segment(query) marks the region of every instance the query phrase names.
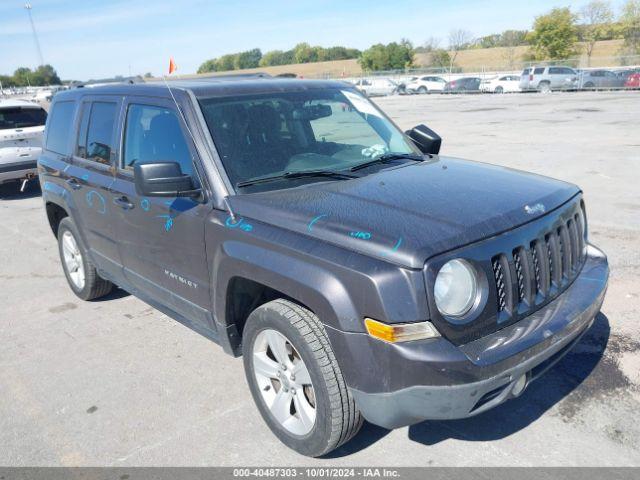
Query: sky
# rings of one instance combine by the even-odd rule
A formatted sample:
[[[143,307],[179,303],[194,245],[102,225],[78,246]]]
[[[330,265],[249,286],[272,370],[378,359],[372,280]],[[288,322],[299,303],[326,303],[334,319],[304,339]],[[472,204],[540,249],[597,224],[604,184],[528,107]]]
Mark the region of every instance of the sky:
[[[386,43],[407,38],[418,46],[431,37],[441,38],[443,47],[451,29],[466,29],[476,37],[511,29],[530,29],[534,17],[558,6],[569,6],[576,12],[589,0],[540,0],[524,2],[512,0],[399,0],[389,1],[361,0],[223,0],[157,0],[151,1],[129,0],[99,1],[31,0],[33,18],[40,42],[44,61],[54,66],[63,80],[84,80],[150,72],[156,75],[166,73],[169,57],[173,57],[180,73],[194,73],[203,61],[220,55],[258,47],[264,52],[274,49],[286,50],[301,42],[324,46],[340,45],[364,49],[375,43]],[[38,57],[24,1],[0,0],[0,74],[10,74],[20,66],[37,67]],[[612,5],[619,10],[623,0],[613,0]]]

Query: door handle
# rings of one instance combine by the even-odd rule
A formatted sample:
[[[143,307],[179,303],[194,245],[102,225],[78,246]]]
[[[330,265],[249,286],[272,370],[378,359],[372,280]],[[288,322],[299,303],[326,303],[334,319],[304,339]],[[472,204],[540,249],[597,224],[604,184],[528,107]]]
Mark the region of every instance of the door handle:
[[[134,204],[130,202],[126,196],[122,196],[115,199],[114,198],[114,203],[119,206],[125,210],[129,210],[134,208]]]
[[[77,180],[77,179],[72,177],[68,179],[67,178],[66,182],[72,189],[77,190],[81,188],[82,186]]]

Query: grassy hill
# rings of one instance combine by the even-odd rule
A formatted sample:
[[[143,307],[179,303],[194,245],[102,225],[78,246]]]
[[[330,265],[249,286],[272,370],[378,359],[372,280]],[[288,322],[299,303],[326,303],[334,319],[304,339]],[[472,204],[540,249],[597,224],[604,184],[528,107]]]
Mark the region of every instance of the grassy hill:
[[[241,70],[226,72],[213,72],[204,74],[180,75],[179,78],[192,78],[230,74],[263,72],[272,75],[292,73],[305,78],[329,78],[352,77],[360,76],[364,73],[356,60],[340,60],[337,61],[297,64]],[[507,49],[503,47],[465,50],[458,52],[455,64],[465,72],[470,72],[504,70],[519,70],[522,66],[522,57],[528,50],[527,46],[516,47],[515,56],[516,60],[515,64],[509,65]],[[622,40],[599,41],[595,46],[591,63],[591,67],[611,67],[621,65],[618,56]],[[416,54],[416,66],[421,67],[425,66],[428,54]],[[587,57],[583,52],[580,57],[579,66],[587,67]],[[639,59],[633,63],[640,63]]]

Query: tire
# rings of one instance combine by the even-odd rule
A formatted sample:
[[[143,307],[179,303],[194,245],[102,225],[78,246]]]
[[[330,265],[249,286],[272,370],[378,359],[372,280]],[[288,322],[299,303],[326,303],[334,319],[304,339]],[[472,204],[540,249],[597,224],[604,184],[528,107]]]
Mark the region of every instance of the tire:
[[[590,82],[588,82],[584,85],[584,89],[593,90],[595,87],[594,83]]]
[[[550,83],[546,81],[542,81],[544,82],[540,82],[538,86],[538,91],[541,93],[550,93],[551,91]]]
[[[104,296],[111,292],[113,288],[113,284],[99,276],[94,265],[89,260],[86,249],[80,240],[79,234],[74,222],[69,217],[65,217],[59,224],[57,234],[59,251],[61,263],[68,283],[72,291],[80,298],[87,301],[99,298]],[[74,252],[74,259],[75,269],[73,271],[68,259],[72,249]],[[83,281],[78,281],[81,276]]]
[[[318,317],[306,309],[288,300],[278,299],[260,306],[249,315],[243,331],[243,359],[246,377],[254,400],[264,420],[275,435],[286,445],[301,454],[312,457],[318,457],[326,454],[350,440],[360,430],[363,420],[347,387],[323,326]],[[316,416],[312,423],[302,421],[308,414],[300,415],[310,406]],[[289,367],[283,370],[281,361],[282,351],[286,352],[284,361]],[[294,378],[293,373],[312,382],[307,384],[302,378]],[[278,410],[277,405],[285,406]]]
[[[420,94],[424,94],[428,93],[428,89],[424,86],[420,86],[418,89],[418,93]]]
[[[504,93],[504,90],[502,86],[497,86],[494,91],[496,94],[500,94]]]

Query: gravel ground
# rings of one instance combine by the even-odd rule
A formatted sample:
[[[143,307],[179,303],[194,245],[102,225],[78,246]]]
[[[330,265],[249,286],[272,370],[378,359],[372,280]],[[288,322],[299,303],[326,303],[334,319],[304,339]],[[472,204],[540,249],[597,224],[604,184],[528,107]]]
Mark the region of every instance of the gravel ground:
[[[281,445],[262,422],[245,383],[241,361],[227,356],[218,347],[120,290],[103,301],[87,303],[78,300],[67,287],[37,189],[18,194],[10,185],[0,188],[0,296],[3,306],[0,316],[0,465],[9,466],[143,466],[350,465],[369,466],[640,465],[640,284],[640,96],[637,91],[516,95],[386,97],[375,101],[404,129],[424,122],[444,136],[442,153],[527,170],[577,183],[584,189],[592,241],[608,253],[611,267],[610,287],[601,315],[581,343],[558,365],[530,387],[523,396],[473,419],[444,422],[429,422],[390,432],[367,424],[355,439],[326,459],[307,459]]]

